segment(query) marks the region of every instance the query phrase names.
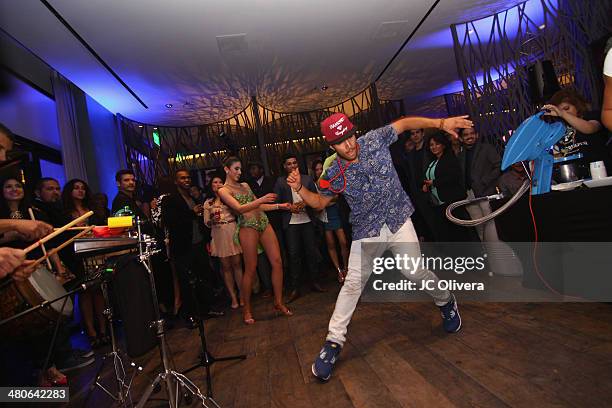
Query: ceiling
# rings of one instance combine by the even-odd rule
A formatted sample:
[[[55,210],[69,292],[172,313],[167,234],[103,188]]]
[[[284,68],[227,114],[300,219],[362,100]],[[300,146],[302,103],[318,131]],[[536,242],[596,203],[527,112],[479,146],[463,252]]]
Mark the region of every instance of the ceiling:
[[[325,0],[222,0],[210,1],[194,0],[47,0],[56,11],[117,75],[113,76],[40,0],[0,1],[1,29],[70,80],[112,112],[143,123],[177,126],[208,123],[227,118],[247,106],[251,95],[256,95],[260,104],[277,111],[290,112],[314,109],[335,105],[366,88],[379,74],[433,4],[435,0],[337,0],[332,2]],[[477,19],[518,4],[520,0],[441,0],[377,85],[381,99],[405,99],[413,105],[426,101],[435,95],[460,90],[449,27],[453,23]],[[140,99],[142,103],[121,84],[117,77]]]

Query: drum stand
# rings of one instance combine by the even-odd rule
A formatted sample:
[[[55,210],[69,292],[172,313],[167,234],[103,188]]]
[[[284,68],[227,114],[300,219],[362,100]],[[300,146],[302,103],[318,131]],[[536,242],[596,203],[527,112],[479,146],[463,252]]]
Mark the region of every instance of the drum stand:
[[[108,321],[112,348],[112,351],[103,356],[103,360],[96,374],[94,381],[91,386],[84,405],[86,406],[93,391],[97,387],[99,388],[122,407],[132,407],[133,403],[130,391],[131,385],[135,376],[138,372],[142,372],[142,368],[133,363],[130,364],[134,370],[128,382],[126,382],[126,373],[124,367],[123,361],[120,355],[120,351],[118,347],[113,324],[113,311],[111,302],[108,293],[108,279],[103,277],[101,284],[101,288],[104,299],[107,306],[103,313]],[[111,393],[100,381],[102,376],[102,372],[106,364],[112,357],[115,377],[117,384],[116,394]],[[107,273],[103,270],[102,274]]]
[[[154,307],[155,319],[151,324],[151,327],[155,332],[158,341],[163,371],[158,374],[146,390],[137,404],[135,408],[142,408],[149,399],[154,390],[159,386],[160,382],[165,382],[168,401],[170,408],[178,408],[180,395],[179,387],[186,391],[185,398],[190,400],[192,395],[200,400],[203,407],[208,408],[207,402],[211,402],[211,399],[204,395],[196,385],[188,378],[184,374],[175,371],[171,368],[169,360],[170,358],[167,343],[165,336],[165,321],[160,316],[154,277],[150,260],[151,256],[160,251],[159,249],[154,249],[156,243],[154,239],[143,235],[141,231],[142,223],[137,217],[135,221],[137,227],[139,243],[139,261],[145,268],[148,272]],[[213,400],[214,406],[219,407]]]

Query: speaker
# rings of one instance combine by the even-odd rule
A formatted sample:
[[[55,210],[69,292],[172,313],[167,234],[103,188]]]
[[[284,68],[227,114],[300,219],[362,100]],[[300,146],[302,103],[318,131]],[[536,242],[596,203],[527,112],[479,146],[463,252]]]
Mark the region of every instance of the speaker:
[[[552,63],[549,59],[542,61],[538,61],[533,65],[528,68],[528,74],[530,93],[533,104],[542,104],[549,100],[552,95],[560,89],[560,86]]]

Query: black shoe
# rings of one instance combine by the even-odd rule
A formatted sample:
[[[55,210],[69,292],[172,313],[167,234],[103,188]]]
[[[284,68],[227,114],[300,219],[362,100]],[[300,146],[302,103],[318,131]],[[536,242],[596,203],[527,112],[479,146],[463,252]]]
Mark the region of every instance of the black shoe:
[[[293,290],[289,295],[285,303],[289,304],[290,303],[294,301],[300,297],[300,293],[297,290]]]
[[[207,316],[207,317],[211,318],[215,318],[224,316],[225,314],[223,311],[215,310],[212,309],[208,311]]]
[[[90,343],[91,348],[94,349],[94,350],[103,346],[102,342],[100,337],[96,336],[88,336],[88,339]]]
[[[186,327],[193,330],[193,329],[197,329],[199,325],[198,326],[198,322],[196,318],[192,316],[190,316],[185,319],[186,325]]]
[[[99,335],[100,343],[102,346],[106,346],[111,344],[111,340],[109,335],[105,334],[101,334],[103,335]]]

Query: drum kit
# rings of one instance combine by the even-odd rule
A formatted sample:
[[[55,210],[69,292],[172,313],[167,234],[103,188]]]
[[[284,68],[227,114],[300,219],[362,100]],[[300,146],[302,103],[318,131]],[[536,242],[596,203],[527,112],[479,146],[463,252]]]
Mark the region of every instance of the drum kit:
[[[99,284],[106,303],[104,314],[110,327],[111,351],[105,355],[86,398],[86,405],[94,389],[99,388],[117,404],[122,407],[134,407],[130,390],[133,380],[142,369],[131,362],[132,375],[127,379],[123,355],[118,346],[113,320],[115,307],[122,318],[128,355],[133,358],[146,354],[157,345],[163,366],[135,406],[143,407],[153,394],[165,385],[166,394],[170,408],[178,408],[182,402],[190,405],[194,398],[204,407],[220,407],[212,397],[210,366],[214,361],[243,359],[247,356],[240,356],[214,359],[206,349],[203,324],[200,320],[200,334],[203,349],[201,362],[187,371],[202,366],[207,370],[207,391],[205,395],[185,374],[173,370],[165,334],[165,323],[160,314],[150,257],[160,251],[154,238],[142,233],[143,222],[136,217],[133,222],[136,228],[124,228],[122,236],[96,237],[94,226],[76,227],[94,213],[89,212],[34,243],[24,251],[29,252],[66,231],[80,231],[75,235],[51,251],[43,250],[44,256],[34,262],[38,269],[25,281],[4,280],[0,285],[0,335],[21,338],[41,329],[55,329],[44,368],[47,367],[61,319],[71,316],[73,309],[72,295]],[[87,280],[71,291],[67,291],[44,264],[48,257],[73,244],[75,254],[82,258],[87,272]],[[114,392],[101,381],[106,362],[112,362],[116,383]],[[93,230],[95,236],[85,236]]]

